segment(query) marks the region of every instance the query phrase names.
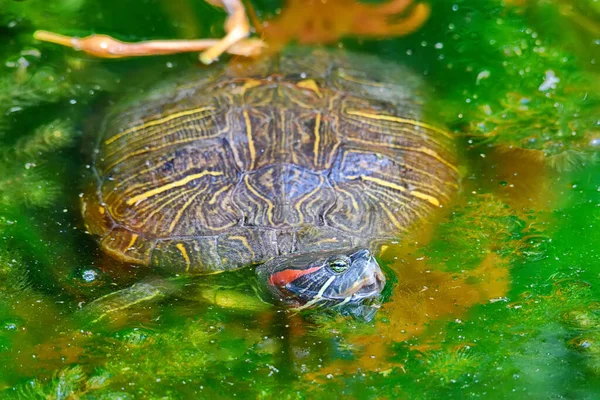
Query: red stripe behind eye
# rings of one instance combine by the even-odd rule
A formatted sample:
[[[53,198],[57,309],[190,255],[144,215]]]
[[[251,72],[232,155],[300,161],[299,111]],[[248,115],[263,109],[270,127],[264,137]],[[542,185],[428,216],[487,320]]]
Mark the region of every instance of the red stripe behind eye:
[[[274,274],[270,277],[269,282],[272,285],[281,286],[285,286],[289,283],[303,276],[319,270],[322,267],[312,267],[305,270],[295,269],[291,269],[280,271]]]

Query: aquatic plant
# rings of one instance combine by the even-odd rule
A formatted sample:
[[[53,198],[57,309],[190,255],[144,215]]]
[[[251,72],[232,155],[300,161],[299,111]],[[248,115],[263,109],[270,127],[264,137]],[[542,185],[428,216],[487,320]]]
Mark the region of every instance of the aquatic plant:
[[[106,386],[108,375],[104,374],[88,377],[80,366],[74,366],[76,367],[66,368],[56,373],[52,380],[47,385],[36,380],[31,381],[27,386],[23,387],[17,395],[21,398],[26,399],[47,399],[56,400],[76,398],[81,398],[89,393],[102,388]],[[110,393],[104,395],[109,398],[112,397]]]

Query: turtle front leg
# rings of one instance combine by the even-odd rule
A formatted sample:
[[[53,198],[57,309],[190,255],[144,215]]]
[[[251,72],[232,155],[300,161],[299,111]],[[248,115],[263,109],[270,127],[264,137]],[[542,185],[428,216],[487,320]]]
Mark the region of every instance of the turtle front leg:
[[[34,33],[34,38],[39,40],[58,44],[78,50],[97,57],[106,58],[120,58],[140,56],[159,55],[201,51],[200,60],[208,65],[225,52],[232,54],[246,56],[255,56],[261,53],[265,45],[260,39],[248,39],[250,28],[244,7],[240,0],[205,0],[211,4],[225,9],[229,15],[225,24],[226,35],[221,39],[173,40],[155,40],[133,43],[123,42],[106,35],[93,35],[83,38],[71,37],[41,30]]]

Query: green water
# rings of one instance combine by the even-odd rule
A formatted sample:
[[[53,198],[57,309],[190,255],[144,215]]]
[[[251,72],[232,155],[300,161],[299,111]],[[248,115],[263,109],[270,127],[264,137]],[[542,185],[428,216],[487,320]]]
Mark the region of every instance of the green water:
[[[30,34],[38,28],[83,36],[92,32],[107,33],[125,40],[220,36],[223,14],[199,1],[68,0],[48,2],[0,0],[0,165],[0,396],[11,398],[229,398],[320,398],[336,393],[354,398],[598,398],[600,391],[600,175],[597,155],[600,144],[600,4],[594,0],[548,2],[540,0],[504,3],[492,0],[431,1],[433,15],[423,29],[409,37],[373,42],[349,39],[342,42],[345,47],[370,52],[409,66],[425,77],[435,94],[438,115],[459,138],[463,150],[463,185],[455,205],[439,220],[384,250],[380,258],[392,283],[387,300],[371,324],[327,314],[296,315],[257,302],[246,271],[228,281],[243,282],[236,286],[215,276],[198,287],[194,296],[167,298],[157,304],[134,308],[91,325],[78,311],[84,303],[129,283],[129,273],[109,274],[107,262],[83,227],[79,211],[79,196],[83,189],[91,133],[99,122],[104,108],[135,81],[154,81],[175,66],[195,65],[195,56],[186,55],[123,61],[96,60],[63,48],[33,42]],[[253,1],[262,19],[275,18],[280,1]]]

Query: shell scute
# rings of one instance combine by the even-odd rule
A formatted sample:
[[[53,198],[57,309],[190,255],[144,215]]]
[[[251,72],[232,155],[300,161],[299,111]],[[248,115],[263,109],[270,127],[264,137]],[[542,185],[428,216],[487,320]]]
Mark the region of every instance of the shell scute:
[[[277,163],[262,168],[246,175],[234,191],[233,196],[234,201],[244,215],[245,224],[252,226],[267,226],[275,228],[295,227],[306,224],[311,225],[319,225],[325,212],[332,207],[336,199],[335,194],[326,176],[315,173],[295,165]]]
[[[221,271],[223,267],[217,251],[217,237],[213,236],[204,236],[206,237],[184,238],[175,238],[158,241],[152,251],[151,260],[152,265],[158,268],[181,272],[186,272],[190,273],[199,272],[203,273]]]
[[[143,235],[117,225],[102,239],[101,244],[105,252],[118,258],[125,262],[136,264],[140,264],[149,265],[151,254],[155,241],[146,239]]]
[[[217,249],[222,265],[229,269],[234,269],[263,262],[279,254],[277,250],[276,231],[272,229],[258,227],[252,227],[250,228],[244,228],[232,229],[218,237],[217,242]]]

